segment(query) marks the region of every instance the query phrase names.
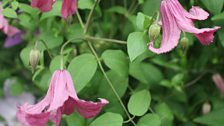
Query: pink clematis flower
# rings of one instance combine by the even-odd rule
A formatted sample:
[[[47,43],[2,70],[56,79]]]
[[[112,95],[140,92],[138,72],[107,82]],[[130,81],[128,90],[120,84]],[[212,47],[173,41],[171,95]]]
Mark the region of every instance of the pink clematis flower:
[[[71,114],[75,111],[79,112],[80,114],[81,115],[87,118],[90,118],[98,114],[101,110],[104,105],[108,104],[108,101],[104,99],[100,99],[99,98],[100,102],[93,103],[95,102],[81,100],[77,97],[76,92],[74,88],[72,79],[68,71],[64,70],[59,70],[55,71],[52,77],[49,88],[46,95],[44,99],[35,105],[24,104],[23,106],[18,107],[17,118],[23,125],[28,126],[45,126],[48,121],[49,120],[50,120],[58,126],[59,126],[62,114],[70,115]]]
[[[7,38],[4,44],[4,47],[7,48],[8,48],[21,43],[22,41],[22,32],[18,29],[17,28],[12,26],[8,24],[8,22],[4,17],[2,13],[1,1],[0,4],[0,30],[4,32],[4,34],[8,35],[7,36]]]
[[[217,73],[213,75],[212,78],[216,86],[219,90],[221,93],[222,94],[224,95],[224,81],[222,77],[219,73]]]
[[[213,41],[214,37],[214,32],[215,32],[221,27],[207,28],[199,29],[195,27],[194,26],[194,20],[204,20],[208,18],[209,14],[205,11],[199,7],[197,7],[193,6],[190,10],[190,12],[187,12],[181,5],[178,0],[162,0],[161,2],[160,11],[162,22],[162,31],[163,33],[162,40],[160,48],[154,48],[154,42],[150,42],[149,46],[149,50],[153,52],[158,54],[165,53],[170,51],[178,45],[178,42],[180,37],[181,31],[186,32],[193,33],[199,40],[203,45],[208,45]]]
[[[52,8],[52,6],[55,1],[56,0],[32,0],[31,5],[33,7],[38,8],[43,12],[47,12],[51,10]]]
[[[62,7],[61,11],[62,17],[67,18],[75,13],[77,9],[77,0],[63,0]],[[31,6],[37,8],[38,8],[43,12],[47,12],[51,10],[53,5],[55,1],[56,0],[32,0]]]
[[[76,12],[77,8],[77,0],[63,0],[62,7],[61,11],[62,17],[66,18],[70,16],[71,15],[72,15]]]

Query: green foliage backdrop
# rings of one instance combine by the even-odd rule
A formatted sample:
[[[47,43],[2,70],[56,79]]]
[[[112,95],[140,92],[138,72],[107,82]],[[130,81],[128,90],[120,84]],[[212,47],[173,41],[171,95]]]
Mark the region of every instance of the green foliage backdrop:
[[[211,76],[217,71],[224,76],[224,52],[224,30],[222,29],[217,32],[214,42],[208,46],[202,46],[196,38],[190,34],[187,34],[189,42],[183,50],[180,45],[171,52],[166,54],[157,55],[148,50],[149,37],[148,30],[153,17],[159,10],[160,0],[101,0],[94,10],[87,33],[77,17],[79,15],[84,23],[88,21],[88,15],[94,7],[95,0],[78,0],[78,12],[65,21],[60,15],[61,0],[57,0],[50,12],[42,13],[30,6],[30,1],[24,0],[3,0],[2,2],[9,6],[4,7],[3,13],[12,25],[17,27],[23,31],[23,43],[10,48],[3,48],[3,44],[5,40],[4,34],[0,33],[0,97],[4,99],[3,85],[6,79],[15,80],[15,84],[10,88],[12,95],[17,96],[24,92],[29,92],[33,94],[37,100],[43,97],[47,91],[49,82],[52,74],[55,70],[60,69],[60,50],[62,46],[67,40],[73,41],[65,47],[64,54],[65,65],[72,75],[78,96],[84,99],[91,100],[97,100],[98,97],[105,98],[110,102],[96,118],[86,119],[75,113],[70,116],[63,116],[61,126],[132,126],[134,122],[138,126],[224,126],[224,100],[219,91],[212,80]],[[205,21],[196,22],[196,26],[203,27],[223,26],[224,18],[224,14],[223,10],[224,0],[179,0],[187,11],[192,5],[201,7],[210,13],[209,19]],[[33,74],[29,62],[29,52],[39,40],[37,47],[41,52],[40,62]],[[211,110],[207,114],[203,114],[202,110],[205,104],[211,106]],[[49,121],[49,126],[52,125]],[[20,11],[18,14],[16,10]]]

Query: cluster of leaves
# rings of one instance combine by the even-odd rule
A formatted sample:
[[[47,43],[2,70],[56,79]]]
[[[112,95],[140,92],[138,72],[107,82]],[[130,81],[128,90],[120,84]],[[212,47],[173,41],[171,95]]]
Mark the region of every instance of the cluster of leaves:
[[[9,49],[0,48],[0,96],[3,96],[3,83],[6,78],[15,79],[17,84],[11,88],[11,92],[15,95],[19,95],[21,92],[26,91],[33,93],[37,99],[41,98],[46,92],[52,74],[55,70],[60,68],[60,47],[68,40],[73,40],[66,48],[64,52],[64,61],[73,78],[76,90],[79,96],[85,99],[94,100],[99,97],[106,98],[110,102],[98,117],[91,119],[85,119],[76,113],[69,116],[64,116],[62,121],[61,126],[128,126],[133,125],[133,121],[139,126],[200,126],[204,125],[209,126],[222,126],[224,122],[223,114],[224,110],[224,103],[218,91],[211,80],[211,75],[215,72],[223,73],[223,65],[224,29],[220,30],[213,44],[209,46],[202,46],[192,35],[186,34],[190,42],[185,49],[178,47],[170,53],[161,55],[155,55],[146,48],[149,41],[148,30],[153,20],[154,16],[159,10],[160,0],[119,0],[102,1],[97,5],[93,14],[88,33],[84,35],[84,29],[80,23],[76,15],[67,20],[61,19],[60,14],[61,0],[57,0],[50,12],[45,13],[41,13],[36,9],[32,8],[26,0],[3,0],[4,9],[2,14],[9,19],[11,24],[23,30],[23,44],[17,46]],[[222,26],[224,19],[224,14],[220,12],[223,10],[224,0],[180,0],[181,3],[187,10],[193,5],[201,6],[211,13],[211,18],[203,23],[195,23],[199,27],[211,27],[215,25]],[[38,40],[43,40],[36,45],[41,52],[40,63],[33,75],[29,61],[29,55],[30,51]],[[88,15],[94,6],[95,0],[78,0],[79,13],[84,23],[88,20]],[[205,103],[211,104],[212,108],[208,114],[202,114],[202,108]],[[4,42],[4,36],[1,34],[0,44]],[[122,104],[117,95],[123,100]],[[124,110],[125,105],[129,114]],[[89,48],[90,43],[94,48]],[[96,54],[92,53],[95,49]],[[157,43],[160,41],[160,36]]]

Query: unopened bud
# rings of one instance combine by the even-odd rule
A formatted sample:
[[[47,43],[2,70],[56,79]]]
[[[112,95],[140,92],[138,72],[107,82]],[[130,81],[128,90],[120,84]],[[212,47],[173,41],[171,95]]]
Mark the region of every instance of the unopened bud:
[[[207,102],[203,104],[202,108],[202,112],[204,115],[209,113],[211,110],[211,104]]]
[[[32,49],[30,52],[29,62],[30,62],[32,69],[32,71],[33,73],[36,67],[39,62],[40,58],[40,51],[37,49]]]
[[[156,23],[153,23],[150,27],[148,33],[151,41],[155,40],[160,34],[161,26]]]
[[[180,44],[181,48],[186,49],[184,48],[188,47],[189,43],[189,39],[187,37],[183,37],[180,41]]]

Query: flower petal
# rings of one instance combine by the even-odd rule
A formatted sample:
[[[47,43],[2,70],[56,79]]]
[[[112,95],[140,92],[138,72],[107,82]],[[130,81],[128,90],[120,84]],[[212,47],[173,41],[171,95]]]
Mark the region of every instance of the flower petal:
[[[204,45],[208,45],[212,42],[213,42],[214,37],[214,33],[219,29],[221,28],[219,27],[215,27],[213,28],[209,28],[201,29],[201,33],[197,34],[194,35],[200,40],[198,41],[202,42],[200,43]]]
[[[209,15],[210,14],[201,8],[197,6],[193,6],[190,10],[190,12],[186,14],[186,18],[187,17],[194,20],[204,20],[208,18]]]
[[[177,26],[175,19],[171,13],[168,7],[167,6],[167,1],[163,1],[162,0],[160,9],[162,20],[163,33],[162,40],[160,48],[154,48],[154,46],[153,42],[150,42],[149,46],[149,50],[150,50],[155,53],[159,54],[168,52],[172,50],[172,49],[178,45],[178,39],[179,41],[181,31],[180,30]]]
[[[20,44],[22,41],[22,33],[20,32],[14,35],[15,36],[7,37],[4,44],[4,48],[9,48],[16,45]]]
[[[205,28],[199,29],[194,26],[193,22],[194,21],[186,17],[186,15],[184,15],[185,10],[181,9],[182,7],[177,0],[178,3],[174,2],[169,2],[168,4],[170,5],[168,5],[170,9],[171,12],[175,18],[176,21],[178,26],[182,31],[191,33],[195,34],[195,35],[203,45],[207,45],[211,43],[213,41],[214,37],[214,35],[213,35],[215,31],[216,31],[221,27],[209,28]]]
[[[63,0],[62,7],[61,11],[62,17],[67,18],[76,12],[77,8],[77,0]]]
[[[52,8],[52,6],[55,0],[32,0],[31,5],[31,6],[39,9],[43,12],[47,12],[51,10]]]
[[[80,114],[81,115],[86,118],[90,118],[96,115],[101,111],[102,107],[109,103],[107,100],[103,99],[98,99],[101,101],[99,102],[86,101],[77,99],[76,101],[75,99],[76,104],[75,102],[76,106],[76,109]]]
[[[212,78],[217,88],[219,89],[222,94],[224,94],[224,81],[222,77],[219,73],[217,73],[213,75]]]

